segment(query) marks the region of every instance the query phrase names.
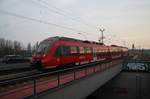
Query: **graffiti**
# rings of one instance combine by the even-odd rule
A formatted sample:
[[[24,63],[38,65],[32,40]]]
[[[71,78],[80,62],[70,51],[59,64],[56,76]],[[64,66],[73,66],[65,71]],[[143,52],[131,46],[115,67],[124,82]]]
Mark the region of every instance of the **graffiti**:
[[[145,71],[149,71],[149,68],[148,63],[125,63],[123,69],[126,70],[136,70]]]
[[[130,70],[146,70],[146,67],[144,63],[128,63],[127,66],[129,69]]]

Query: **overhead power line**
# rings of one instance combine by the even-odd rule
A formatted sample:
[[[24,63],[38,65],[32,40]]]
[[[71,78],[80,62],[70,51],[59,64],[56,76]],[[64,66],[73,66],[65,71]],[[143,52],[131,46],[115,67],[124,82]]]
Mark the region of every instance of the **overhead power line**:
[[[70,30],[77,32],[88,33],[83,31],[82,31],[69,27],[60,25],[46,21],[35,18],[25,16],[14,13],[10,12],[0,9],[0,13],[2,13],[6,15],[17,17],[19,18],[28,20],[36,22],[45,24],[57,27],[65,29]]]
[[[51,6],[53,9],[51,9],[49,4],[45,1],[41,0],[36,0],[38,2],[35,2],[35,0],[32,0],[34,2],[42,7],[43,7],[49,11],[54,13],[57,14],[64,16],[72,20],[80,23],[85,25],[89,27],[97,30],[97,27],[90,25],[85,22],[83,22],[81,18],[77,17],[79,18],[71,17],[73,16],[69,13],[59,8],[52,6]],[[53,10],[54,8],[56,10]]]
[[[43,3],[49,7],[51,7],[58,11],[60,11],[68,15],[71,15],[71,13],[62,9],[48,3],[48,2],[41,0],[36,0]],[[80,19],[79,16],[78,18]],[[74,18],[75,18],[75,17],[74,16]],[[76,16],[76,18],[77,18],[77,17]]]

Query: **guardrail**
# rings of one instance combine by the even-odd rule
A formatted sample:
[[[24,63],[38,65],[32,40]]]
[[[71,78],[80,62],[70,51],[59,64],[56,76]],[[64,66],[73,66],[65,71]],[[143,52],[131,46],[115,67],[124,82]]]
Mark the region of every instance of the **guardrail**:
[[[29,76],[20,78],[15,78],[13,79],[0,82],[0,86],[5,85],[12,84],[20,81],[24,81],[34,79],[36,79],[45,76],[43,77],[56,74],[61,73],[68,71],[76,70],[79,69],[87,67],[90,67],[98,64],[102,64],[107,63],[112,61],[105,61],[103,62],[96,62],[88,64],[86,64],[75,67],[63,69],[60,69],[56,71],[54,71],[43,73],[36,75]]]
[[[111,67],[116,64],[118,64],[122,62],[121,60],[115,60],[113,61],[106,61],[102,63],[103,62],[97,62],[80,66],[76,67],[73,67],[68,69],[59,70],[52,72],[45,73],[37,75],[29,76],[30,77],[25,77],[17,79],[15,79],[7,81],[0,82],[0,85],[12,85],[17,83],[15,82],[21,82],[30,81],[30,84],[27,84],[27,86],[22,86],[24,87],[17,89],[19,90],[18,92],[20,93],[18,93],[15,91],[17,90],[8,92],[1,94],[0,93],[0,98],[1,96],[6,98],[14,96],[19,97],[20,95],[21,99],[23,95],[23,97],[34,96],[35,96],[40,93],[47,90],[55,88],[58,88],[63,85],[78,79],[81,78],[88,76],[97,72],[103,71]],[[38,81],[42,78],[45,79],[49,78],[48,80]],[[23,92],[26,92],[26,94],[23,94]],[[21,93],[22,93],[22,95],[18,94]]]

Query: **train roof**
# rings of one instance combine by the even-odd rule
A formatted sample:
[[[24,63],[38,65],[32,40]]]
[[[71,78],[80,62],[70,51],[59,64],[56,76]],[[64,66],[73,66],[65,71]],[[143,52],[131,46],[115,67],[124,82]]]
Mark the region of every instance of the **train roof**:
[[[90,41],[85,40],[85,41],[77,39],[66,37],[62,37],[57,36],[53,37],[50,37],[44,40],[51,40],[55,41],[59,40],[72,41],[76,41],[86,43],[90,43],[95,44],[104,45],[104,44],[96,42],[92,41],[94,42]]]
[[[85,43],[94,44],[108,46],[102,43],[100,43],[93,41],[89,41],[85,40],[85,41],[77,39],[66,37],[54,36],[56,37],[50,37],[44,40],[45,41],[50,40],[54,41],[54,42],[59,40],[70,41],[75,41]],[[116,45],[112,45],[109,47],[117,47],[127,49],[129,48],[121,46]]]
[[[115,45],[110,45],[113,47],[118,47],[127,49],[129,48],[121,46]]]

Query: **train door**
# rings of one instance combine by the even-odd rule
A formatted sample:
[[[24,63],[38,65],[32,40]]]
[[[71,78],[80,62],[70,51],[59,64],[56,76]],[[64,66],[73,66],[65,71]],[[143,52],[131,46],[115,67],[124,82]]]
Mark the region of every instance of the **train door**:
[[[58,46],[56,49],[55,55],[55,59],[51,62],[55,62],[53,63],[57,64],[58,67],[61,63],[61,60],[60,62],[62,53],[61,46]]]
[[[71,54],[71,51],[70,46],[66,45],[63,45],[61,48],[62,54],[60,60],[61,64],[65,65],[69,65],[73,64],[74,60],[74,56],[75,55]]]
[[[111,59],[111,47],[108,46],[108,52],[107,57],[108,55],[107,59]]]
[[[93,48],[93,61],[97,61],[97,59],[96,48]]]

